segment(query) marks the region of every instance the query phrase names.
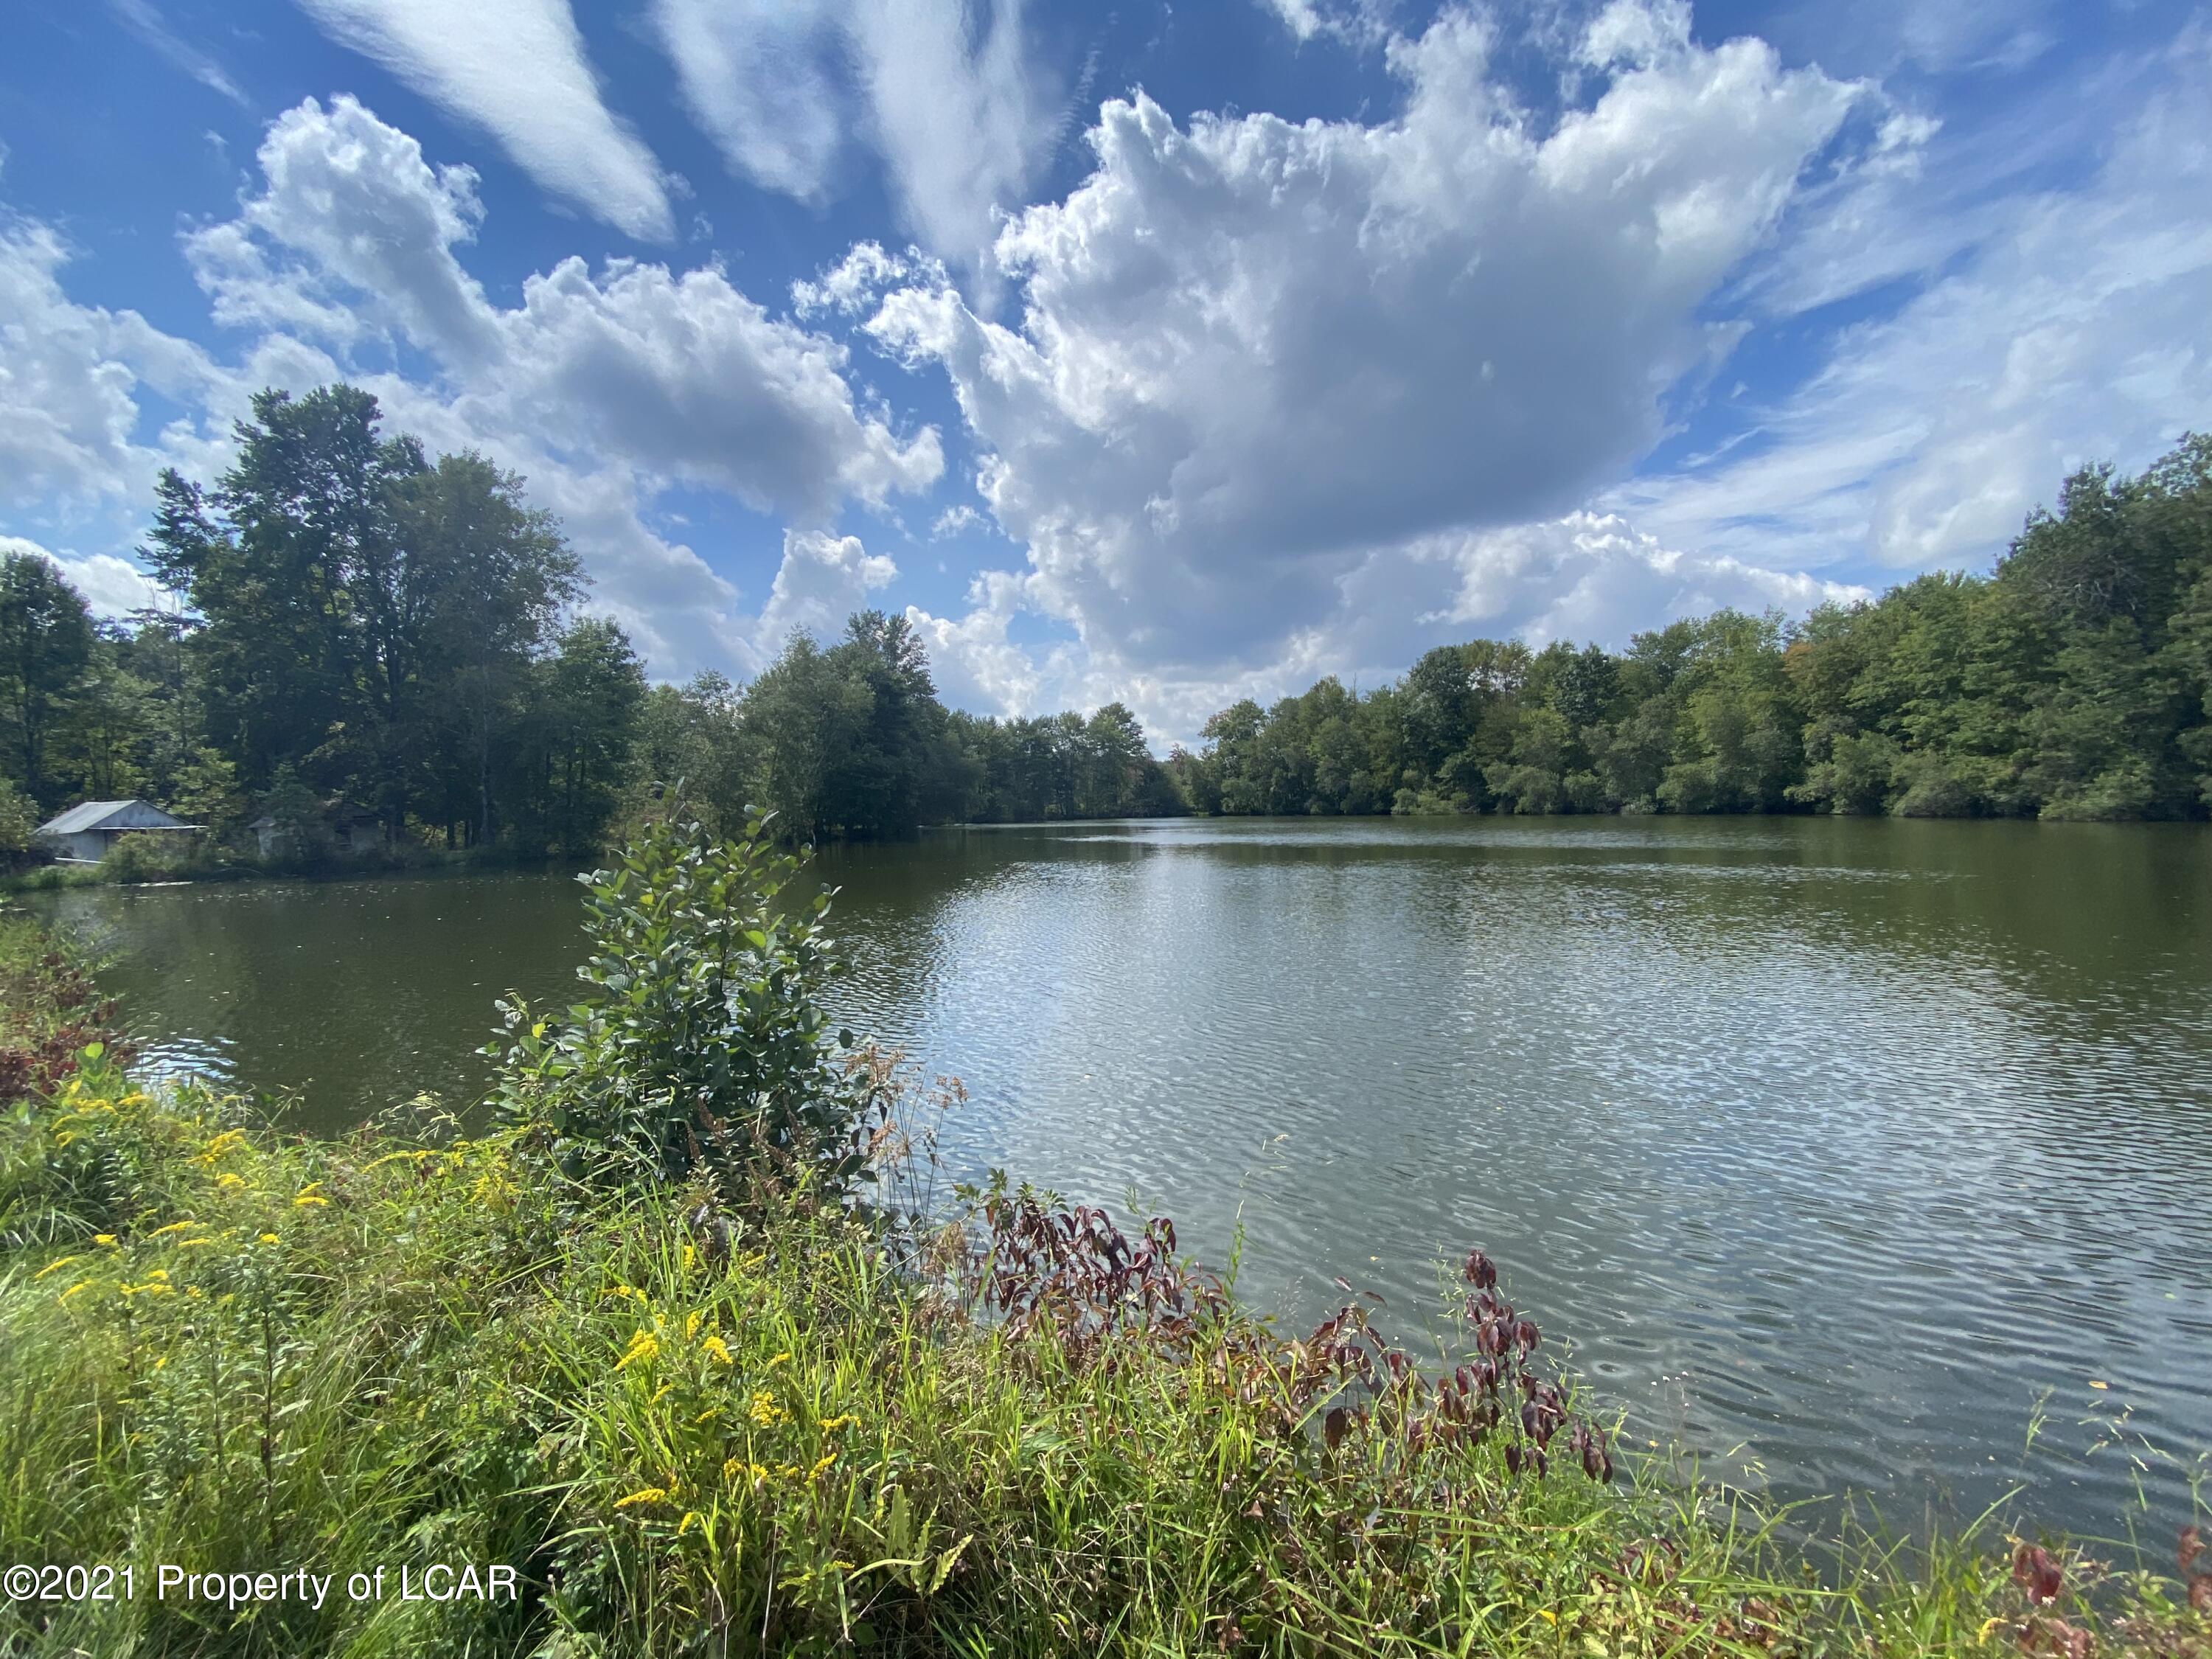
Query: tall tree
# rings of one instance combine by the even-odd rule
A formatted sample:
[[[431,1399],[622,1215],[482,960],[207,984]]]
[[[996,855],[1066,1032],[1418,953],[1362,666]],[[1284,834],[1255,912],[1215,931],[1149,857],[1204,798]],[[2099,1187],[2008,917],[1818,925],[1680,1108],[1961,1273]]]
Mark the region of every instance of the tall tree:
[[[473,842],[491,842],[498,827],[496,750],[513,721],[531,666],[548,648],[557,617],[580,595],[581,569],[550,514],[526,506],[522,479],[472,453],[441,457],[434,467],[403,480],[393,498],[394,539],[403,552],[386,572],[392,611],[400,624],[392,659],[404,670],[386,705],[390,726],[410,763],[422,771],[421,811],[438,823],[468,823]]]
[[[161,474],[149,551],[161,580],[185,598],[202,620],[195,640],[210,737],[237,761],[248,787],[264,789],[278,765],[291,760],[316,784],[372,793],[387,814],[404,812],[406,793],[398,731],[399,702],[413,662],[410,569],[396,517],[398,486],[427,470],[422,449],[411,437],[381,438],[376,399],[356,387],[334,385],[299,398],[272,389],[253,397],[252,418],[236,424],[237,456],[210,495],[171,469]]]
[[[10,553],[0,557],[0,707],[3,705],[9,763],[26,794],[46,809],[57,804],[61,781],[49,774],[49,748],[65,714],[85,688],[80,684],[93,655],[94,631],[86,602],[46,559],[35,554]]]

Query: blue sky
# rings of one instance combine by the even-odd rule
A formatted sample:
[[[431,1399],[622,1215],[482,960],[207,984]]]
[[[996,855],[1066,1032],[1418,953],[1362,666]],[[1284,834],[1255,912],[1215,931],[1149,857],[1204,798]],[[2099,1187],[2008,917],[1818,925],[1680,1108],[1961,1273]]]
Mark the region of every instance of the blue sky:
[[[47,551],[106,610],[144,602],[133,558],[161,465],[212,478],[252,391],[352,378],[435,449],[478,448],[526,475],[660,678],[754,672],[797,627],[830,633],[861,603],[908,611],[951,702],[1019,714],[1125,699],[1164,743],[1238,695],[1276,696],[1329,672],[1371,684],[1433,644],[1482,633],[1604,641],[1723,604],[1797,611],[1936,568],[1984,568],[2067,469],[2099,458],[2136,466],[2212,416],[2212,18],[2196,6],[2110,0],[1553,1],[1491,8],[1388,0],[1224,0],[1099,7],[959,0],[29,0],[0,33],[0,543]]]

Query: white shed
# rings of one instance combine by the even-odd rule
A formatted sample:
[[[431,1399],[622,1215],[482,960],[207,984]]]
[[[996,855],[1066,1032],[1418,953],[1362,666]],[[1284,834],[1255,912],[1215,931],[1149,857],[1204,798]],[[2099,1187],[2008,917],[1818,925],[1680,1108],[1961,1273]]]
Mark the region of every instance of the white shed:
[[[101,860],[123,834],[143,831],[191,833],[198,829],[142,799],[86,802],[69,809],[38,829],[34,839],[54,848],[58,856],[66,860],[95,862]]]

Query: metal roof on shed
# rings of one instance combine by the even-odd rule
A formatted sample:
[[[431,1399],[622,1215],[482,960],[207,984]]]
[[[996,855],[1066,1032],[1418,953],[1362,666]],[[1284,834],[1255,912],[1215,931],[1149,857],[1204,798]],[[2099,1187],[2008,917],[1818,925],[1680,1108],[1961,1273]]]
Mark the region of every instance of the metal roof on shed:
[[[36,833],[43,835],[65,835],[100,830],[185,828],[182,820],[141,799],[88,801],[67,810],[40,827]]]

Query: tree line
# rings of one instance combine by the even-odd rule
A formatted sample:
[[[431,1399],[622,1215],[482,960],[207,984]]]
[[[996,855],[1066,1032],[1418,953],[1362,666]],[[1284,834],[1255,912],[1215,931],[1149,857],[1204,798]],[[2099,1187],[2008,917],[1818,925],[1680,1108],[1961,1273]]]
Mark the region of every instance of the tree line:
[[[1171,757],[1172,778],[1196,811],[1228,813],[1832,812],[2106,819],[2203,817],[2212,805],[2212,437],[2193,435],[2136,477],[2090,466],[2065,481],[2056,510],[2038,510],[1988,577],[1931,573],[1861,604],[1822,605],[1800,622],[1725,611],[1634,635],[1626,651],[1483,640],[1431,650],[1401,680],[1358,693],[1331,678],[1266,708],[1243,700],[1209,720],[1201,752]]]
[[[657,807],[662,786],[681,779],[693,808],[726,830],[763,805],[797,838],[902,836],[925,824],[1167,815],[1814,811],[2110,818],[2203,817],[2212,805],[2212,438],[2193,436],[2137,476],[2098,466],[2075,472],[1986,577],[1930,574],[1863,604],[1822,606],[1799,622],[1726,610],[1634,635],[1625,650],[1482,639],[1429,651],[1402,678],[1360,691],[1330,678],[1267,708],[1243,700],[1206,722],[1201,747],[1157,759],[1126,706],[1011,720],[948,709],[938,697],[922,643],[903,617],[864,611],[831,642],[799,634],[747,685],[715,674],[653,686],[622,628],[581,609],[586,580],[553,517],[527,504],[521,479],[473,453],[431,457],[415,438],[385,434],[374,398],[343,385],[255,398],[230,467],[208,486],[163,471],[144,559],[170,603],[102,623],[47,560],[26,554],[0,560],[0,847],[19,847],[38,819],[78,799],[143,795],[222,835],[264,815],[307,836],[335,803],[375,817],[392,843],[589,856]]]
[[[413,436],[386,435],[373,396],[343,384],[301,396],[264,391],[236,428],[236,459],[210,486],[163,471],[143,560],[170,603],[102,622],[48,560],[21,554],[0,561],[0,848],[21,848],[40,819],[76,799],[143,796],[222,836],[267,815],[295,848],[310,848],[336,805],[374,817],[392,843],[589,856],[655,804],[663,781],[683,780],[694,807],[733,828],[756,803],[777,810],[788,833],[810,838],[905,836],[927,822],[1178,811],[1180,799],[1127,708],[1006,723],[947,710],[937,696],[921,642],[903,617],[864,611],[829,646],[800,635],[747,687],[708,673],[684,686],[653,685],[620,625],[584,611],[581,565],[550,514],[528,506],[521,479],[473,453],[431,457]]]

